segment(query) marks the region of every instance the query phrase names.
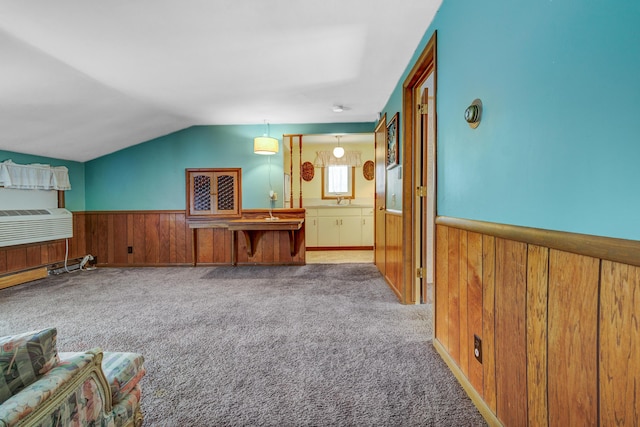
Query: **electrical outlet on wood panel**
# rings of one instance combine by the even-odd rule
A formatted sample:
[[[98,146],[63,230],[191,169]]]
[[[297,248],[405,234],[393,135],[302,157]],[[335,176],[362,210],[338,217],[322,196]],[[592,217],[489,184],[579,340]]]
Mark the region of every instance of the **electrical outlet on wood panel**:
[[[479,363],[482,363],[482,343],[481,338],[476,335],[474,335],[474,356]]]

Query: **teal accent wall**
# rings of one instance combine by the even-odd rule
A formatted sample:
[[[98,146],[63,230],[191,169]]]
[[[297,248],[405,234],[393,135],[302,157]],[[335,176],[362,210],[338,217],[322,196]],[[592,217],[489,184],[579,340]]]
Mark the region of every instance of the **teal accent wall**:
[[[242,209],[269,208],[269,179],[274,190],[281,194],[284,180],[282,134],[354,133],[373,132],[375,123],[335,123],[331,124],[271,124],[269,134],[280,141],[280,153],[270,156],[257,155],[253,153],[253,138],[265,134],[265,125],[194,126],[90,161],[85,164],[86,178],[86,207],[87,211],[118,210],[184,210],[186,201],[185,188],[185,168],[242,167]],[[282,207],[283,199],[282,194],[274,207]]]
[[[15,163],[22,164],[38,163],[47,164],[53,166],[64,166],[68,168],[69,172],[69,177],[71,185],[71,190],[65,191],[65,207],[71,211],[84,211],[85,207],[85,173],[84,163],[78,162],[31,155],[8,151],[0,150],[0,162],[10,159]]]
[[[471,0],[444,0],[433,22],[426,32],[385,108],[388,117],[400,109],[401,85],[426,43],[437,29],[437,113],[438,133],[437,210],[440,215],[636,240],[640,240],[640,164],[640,141],[638,137],[638,105],[640,90],[640,1],[630,0],[581,2],[576,0],[521,2],[494,0],[479,2]],[[485,104],[482,123],[473,131],[463,119],[464,110],[477,97]]]

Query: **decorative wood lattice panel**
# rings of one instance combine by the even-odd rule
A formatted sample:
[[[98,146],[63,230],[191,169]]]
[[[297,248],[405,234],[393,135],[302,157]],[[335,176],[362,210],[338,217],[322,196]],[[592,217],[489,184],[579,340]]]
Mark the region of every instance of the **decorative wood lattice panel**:
[[[235,206],[234,177],[229,175],[222,175],[217,177],[218,196],[218,200],[217,205],[219,211],[233,210]]]
[[[194,188],[193,192],[194,202],[194,210],[199,211],[207,211],[211,210],[211,200],[210,196],[211,192],[211,180],[210,176],[200,175],[194,176]]]

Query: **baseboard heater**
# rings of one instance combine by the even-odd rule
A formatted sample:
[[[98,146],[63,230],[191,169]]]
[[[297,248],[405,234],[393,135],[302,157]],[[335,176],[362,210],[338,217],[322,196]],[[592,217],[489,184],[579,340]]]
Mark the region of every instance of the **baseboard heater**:
[[[21,244],[41,242],[53,240],[69,238],[73,236],[73,217],[71,212],[63,208],[49,208],[45,209],[0,210],[0,247],[12,246]]]

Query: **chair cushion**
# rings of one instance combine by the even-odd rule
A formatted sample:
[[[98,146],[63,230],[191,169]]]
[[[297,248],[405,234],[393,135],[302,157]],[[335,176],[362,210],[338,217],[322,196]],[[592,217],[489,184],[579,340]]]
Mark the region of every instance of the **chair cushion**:
[[[37,380],[41,376],[50,370],[59,363],[56,345],[57,331],[54,327],[41,330],[29,332],[17,335],[0,337],[0,404]]]
[[[146,372],[143,365],[145,360],[142,355],[136,353],[116,352],[103,352],[102,368],[105,375],[110,386],[114,405],[124,397],[135,387]]]

